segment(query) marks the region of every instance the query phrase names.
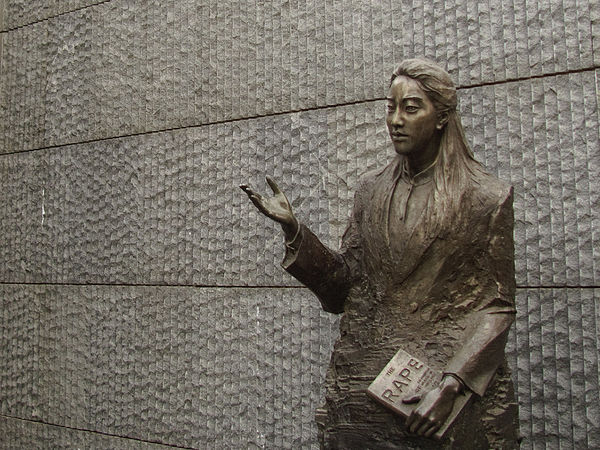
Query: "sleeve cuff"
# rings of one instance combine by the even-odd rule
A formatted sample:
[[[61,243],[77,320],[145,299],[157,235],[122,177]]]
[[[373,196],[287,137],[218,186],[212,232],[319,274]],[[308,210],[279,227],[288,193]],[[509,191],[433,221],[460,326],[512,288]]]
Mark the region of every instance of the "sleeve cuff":
[[[464,381],[457,374],[449,372],[443,372],[442,379],[442,380],[447,376],[449,376],[455,379],[460,385],[460,394],[464,394],[467,389],[467,387]]]
[[[298,225],[298,229],[296,234],[294,237],[291,241],[285,241],[285,245],[287,249],[294,251],[297,251],[301,243],[302,239],[302,232],[301,234],[302,227],[299,223]]]
[[[302,234],[303,225],[299,224],[297,233],[291,241],[285,241],[285,250],[286,248],[284,259],[280,265],[286,270],[295,262],[297,254],[299,250],[303,240],[303,232]]]

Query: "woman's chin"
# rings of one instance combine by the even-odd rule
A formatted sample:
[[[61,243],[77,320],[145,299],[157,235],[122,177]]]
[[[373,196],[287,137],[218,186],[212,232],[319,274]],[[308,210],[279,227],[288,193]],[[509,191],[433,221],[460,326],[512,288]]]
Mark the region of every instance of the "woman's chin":
[[[405,156],[411,153],[412,151],[412,149],[404,146],[399,146],[395,145],[394,147],[396,154],[403,156]]]

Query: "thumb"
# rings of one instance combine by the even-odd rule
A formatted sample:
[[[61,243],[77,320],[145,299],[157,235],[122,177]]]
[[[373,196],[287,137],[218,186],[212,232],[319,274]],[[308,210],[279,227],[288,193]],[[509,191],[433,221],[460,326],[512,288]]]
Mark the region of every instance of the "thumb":
[[[403,404],[412,404],[417,403],[421,400],[421,396],[417,394],[407,397],[405,397],[402,401]]]

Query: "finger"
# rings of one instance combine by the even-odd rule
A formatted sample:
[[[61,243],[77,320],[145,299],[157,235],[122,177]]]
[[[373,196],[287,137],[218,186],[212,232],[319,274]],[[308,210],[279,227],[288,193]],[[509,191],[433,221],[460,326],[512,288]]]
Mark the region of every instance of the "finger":
[[[434,434],[440,429],[440,425],[436,423],[433,423],[431,427],[427,430],[425,431],[424,436],[426,437],[430,437]]]
[[[402,401],[402,403],[407,404],[412,404],[417,403],[421,400],[421,396],[419,395],[414,395],[404,398]]]
[[[240,187],[248,196],[251,200],[255,199],[259,201],[262,201],[262,196],[256,192],[251,188],[247,185],[240,185]]]
[[[275,182],[270,176],[267,176],[265,177],[267,182],[274,194],[281,194],[281,191],[278,186]]]
[[[241,185],[239,186],[246,194],[251,195],[252,192],[253,194],[253,190],[247,185]]]
[[[407,418],[405,423],[407,428],[409,428],[416,419],[417,421],[417,417],[418,417],[414,409]]]
[[[435,427],[435,423],[431,421],[426,419],[418,429],[416,432],[419,435],[424,435],[428,432],[430,428]]]
[[[416,433],[417,430],[422,426],[425,419],[424,419],[420,416],[416,416],[416,420],[413,421],[409,428],[410,432],[412,433]]]
[[[259,210],[264,211],[265,207],[264,206],[262,197],[258,194],[250,193],[252,194],[248,194],[249,198],[252,202]]]

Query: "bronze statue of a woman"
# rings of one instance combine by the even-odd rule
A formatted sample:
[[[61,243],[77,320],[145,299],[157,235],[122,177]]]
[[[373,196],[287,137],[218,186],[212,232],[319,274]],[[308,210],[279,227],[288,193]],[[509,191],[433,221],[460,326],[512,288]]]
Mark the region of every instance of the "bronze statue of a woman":
[[[326,379],[326,404],[316,414],[322,448],[356,449],[429,448],[517,448],[517,410],[504,352],[509,327],[514,319],[514,277],[512,188],[489,174],[472,156],[458,114],[456,89],[448,74],[436,64],[422,59],[403,60],[393,73],[387,100],[387,125],[396,156],[386,167],[363,175],[357,187],[352,215],[338,252],[326,248],[308,228],[298,222],[287,199],[272,179],[266,178],[275,195],[266,199],[245,184],[241,186],[255,206],[265,215],[280,223],[284,231],[286,251],[283,267],[314,292],[327,312],[341,313],[340,336],[335,345]],[[369,397],[365,390],[400,348],[442,373],[438,385],[417,397],[403,399],[417,404],[406,420]],[[439,442],[430,437],[445,423],[458,397],[471,392],[471,399]]]

